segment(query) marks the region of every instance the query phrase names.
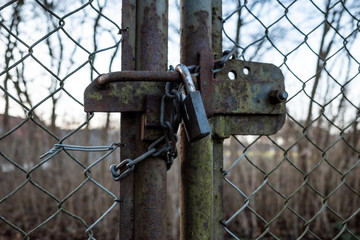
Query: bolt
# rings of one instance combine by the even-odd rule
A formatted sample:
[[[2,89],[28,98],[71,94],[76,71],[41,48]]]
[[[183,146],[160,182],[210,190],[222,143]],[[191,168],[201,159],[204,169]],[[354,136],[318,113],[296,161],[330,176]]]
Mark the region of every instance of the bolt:
[[[274,104],[278,104],[282,102],[285,102],[288,97],[288,93],[286,91],[282,90],[273,90],[271,91],[270,91],[269,95],[269,99],[270,103]]]

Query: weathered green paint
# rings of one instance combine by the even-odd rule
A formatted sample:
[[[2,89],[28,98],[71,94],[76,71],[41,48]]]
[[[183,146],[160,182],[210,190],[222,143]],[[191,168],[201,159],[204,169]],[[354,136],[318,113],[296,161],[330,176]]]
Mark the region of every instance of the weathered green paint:
[[[222,171],[223,167],[223,139],[219,138],[214,138],[213,145],[213,208],[212,206],[213,212],[213,221],[212,225],[213,231],[213,240],[219,240],[223,239],[224,235],[224,230],[223,226],[220,222],[224,219],[223,212],[223,175]]]
[[[286,114],[282,114],[280,115],[248,115],[240,116],[242,115],[226,116],[217,116],[210,119],[209,120],[213,127],[212,130],[213,130],[212,134],[219,138],[227,138],[231,135],[260,135],[258,134],[267,135],[271,135],[276,133],[284,125]]]
[[[269,100],[269,95],[272,90],[284,90],[284,78],[280,70],[272,64],[248,62],[237,60],[229,60],[226,64],[224,70],[216,74],[213,84],[211,103],[204,102],[211,106],[211,111],[213,115],[262,114],[285,114],[286,111],[284,102],[277,104],[272,104]],[[145,112],[145,95],[161,96],[164,92],[158,83],[150,82],[123,82],[108,84],[102,89],[94,82],[87,87],[85,94],[85,111],[90,112],[106,111],[111,112]],[[235,73],[235,79],[231,81],[228,77],[229,72]],[[244,74],[243,69],[249,69],[249,74]]]
[[[213,173],[213,159],[212,140],[211,136],[206,137],[196,142],[188,143],[186,135],[182,128],[180,142],[181,164],[181,195],[180,203],[181,207],[180,228],[180,239],[185,240],[213,239],[212,236],[213,229],[212,224],[212,211],[213,189],[212,177]],[[211,12],[211,1],[205,0],[194,1],[192,0],[183,0],[180,2],[181,18],[181,63],[188,65],[199,64],[199,54],[201,50],[211,50],[211,21],[212,17]]]
[[[86,93],[85,97],[86,99],[90,99],[95,102],[101,101],[103,98],[104,97],[100,92],[96,91],[94,91]],[[85,110],[86,112],[86,109]]]
[[[223,198],[223,183],[224,183],[222,171],[223,165],[223,142],[224,138],[221,138],[217,135],[212,135],[213,141],[213,205],[212,209],[213,215],[212,220],[213,236],[213,240],[220,240],[224,239],[224,230],[223,225],[219,222],[224,219]],[[222,14],[222,0],[212,0],[212,50],[216,60],[222,56],[222,28],[223,24],[221,20]],[[215,129],[213,125],[212,125],[210,120],[211,127],[214,132]]]
[[[221,19],[222,17],[222,0],[213,0],[211,1],[212,7],[212,51],[215,55],[215,59],[221,58],[222,56],[222,31],[223,23]]]
[[[84,107],[86,112],[145,112],[145,103],[146,95],[161,96],[163,95],[164,88],[162,87],[159,88],[159,83],[149,82],[133,82],[130,84],[127,82],[120,82],[107,85],[104,89],[99,88],[95,83],[90,84],[86,89],[84,95]]]
[[[212,146],[212,138],[209,136],[198,141],[188,144],[182,144],[180,149],[181,157],[181,193],[180,191],[181,212],[180,225],[181,239],[193,240],[197,239],[212,239],[212,212],[213,202],[212,189],[213,185],[212,180],[213,171],[212,166],[212,157],[213,153]],[[187,138],[183,130],[181,133],[181,138],[184,142]]]
[[[213,105],[213,110],[214,114],[232,115],[241,114],[286,114],[285,103],[273,104],[269,102],[269,95],[272,90],[284,90],[284,78],[282,72],[275,65],[271,64],[252,62],[247,62],[239,60],[229,60],[225,65],[224,70],[216,74],[215,75],[213,94],[214,98]],[[230,80],[228,76],[229,71],[235,74],[235,80]],[[247,69],[249,73],[245,74],[243,69]]]

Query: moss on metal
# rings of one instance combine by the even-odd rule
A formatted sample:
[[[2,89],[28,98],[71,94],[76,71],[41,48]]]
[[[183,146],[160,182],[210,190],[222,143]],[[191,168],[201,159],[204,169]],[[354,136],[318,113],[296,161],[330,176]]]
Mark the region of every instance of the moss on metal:
[[[213,180],[213,148],[211,136],[207,137],[191,144],[182,145],[181,154],[182,152],[181,161],[182,176],[181,174],[182,183],[180,195],[182,199],[181,204],[181,233],[183,234],[180,239],[211,239],[212,231],[212,216]],[[182,141],[187,141],[184,131],[181,137]]]

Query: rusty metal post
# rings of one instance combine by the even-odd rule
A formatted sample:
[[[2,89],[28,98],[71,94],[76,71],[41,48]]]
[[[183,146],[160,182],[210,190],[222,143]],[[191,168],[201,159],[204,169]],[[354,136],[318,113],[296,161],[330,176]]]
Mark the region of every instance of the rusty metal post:
[[[120,239],[166,239],[166,210],[165,206],[166,190],[166,174],[167,170],[165,160],[158,158],[149,158],[138,164],[134,172],[120,182],[120,198],[122,202],[120,205]],[[124,32],[124,39],[122,43],[122,70],[166,71],[167,67],[167,51],[168,5],[167,0],[145,1],[127,0],[123,0],[122,8],[122,27],[129,30]],[[134,112],[124,112],[121,116],[121,141],[127,144],[125,148],[121,151],[121,160],[128,158],[134,159],[147,151],[149,143],[141,141],[141,123],[142,113]],[[164,89],[164,83],[147,83],[146,88],[155,88]]]
[[[134,205],[135,209],[135,239],[153,239],[155,240],[166,239],[166,177],[167,169],[165,161],[161,158],[156,158],[152,157],[138,164],[135,169],[135,201]],[[166,71],[167,67],[167,51],[168,17],[168,4],[167,0],[143,0],[137,1],[136,12],[137,15],[136,20],[136,70],[155,71]],[[137,152],[146,153],[149,144],[141,141],[140,136],[142,135],[137,135]],[[147,83],[149,88],[157,88],[164,89],[164,83]]]
[[[124,29],[128,28],[128,31],[124,31],[123,33],[121,65],[122,70],[135,70],[136,68],[135,60],[136,38],[136,0],[122,0],[122,28]],[[120,198],[122,201],[120,205],[120,215],[119,228],[120,230],[119,235],[120,239],[125,239],[134,240],[134,229],[134,175],[132,172],[128,177],[123,179],[120,183]],[[135,149],[136,145],[136,136],[138,135],[140,123],[138,119],[141,117],[139,113],[123,113],[121,116],[120,137],[122,142],[126,143],[126,148],[123,148],[120,154],[121,161],[128,158],[134,159],[138,153]]]
[[[184,240],[212,239],[212,219],[213,183],[212,179],[213,173],[213,144],[211,136],[205,138],[190,144],[188,141],[182,128],[180,142],[181,146],[180,150],[181,156],[181,196],[180,238]],[[181,63],[188,65],[199,65],[199,54],[200,50],[211,49],[211,1],[204,0],[200,1],[186,0],[182,0],[180,4],[181,14]]]

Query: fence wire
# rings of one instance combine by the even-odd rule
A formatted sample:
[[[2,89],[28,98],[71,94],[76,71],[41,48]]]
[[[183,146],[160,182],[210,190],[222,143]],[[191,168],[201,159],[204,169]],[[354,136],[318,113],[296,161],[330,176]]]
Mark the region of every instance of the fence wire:
[[[121,8],[117,2],[109,1],[14,1],[0,5],[0,50],[1,54],[0,91],[1,97],[0,118],[0,207],[0,239],[95,239],[114,239],[117,235],[115,222],[119,215],[115,210],[119,202],[117,197],[118,185],[114,184],[108,171],[109,161],[118,162],[119,132],[111,129],[112,124],[118,125],[118,116],[84,113],[82,96],[86,85],[100,73],[111,71],[113,66],[120,66],[118,48],[121,41],[120,29],[114,20]],[[93,229],[99,229],[98,225],[103,227],[97,234]],[[108,229],[104,227],[110,223],[112,227]]]
[[[224,200],[225,214],[223,224],[228,239],[360,239],[360,162],[359,119],[360,107],[359,94],[360,70],[359,66],[360,56],[357,47],[360,43],[359,32],[359,21],[360,5],[359,1],[227,1],[223,6],[223,31],[225,48],[230,48],[234,43],[238,49],[238,59],[273,63],[281,69],[285,77],[285,83],[289,96],[287,100],[287,119],[282,131],[272,136],[233,136],[225,143],[224,158]]]
[[[223,0],[224,49],[238,48],[237,57],[243,60],[273,63],[282,69],[289,97],[287,103],[287,120],[282,130],[274,136],[233,136],[225,142],[224,159],[224,228],[228,239],[360,239],[360,194],[359,87],[359,31],[360,2],[356,1],[299,1],[245,1]],[[117,1],[13,1],[0,5],[0,52],[4,53],[0,62],[0,113],[0,236],[4,239],[84,239],[115,239],[117,228],[118,184],[112,181],[107,167],[118,162],[119,132],[111,129],[112,119],[117,119],[114,115],[88,114],[83,113],[82,95],[86,85],[100,73],[119,70],[118,49],[121,39],[118,16],[121,8]],[[169,238],[177,239],[178,233],[173,228]],[[172,218],[178,228],[178,214]],[[178,181],[168,183],[176,185]]]

